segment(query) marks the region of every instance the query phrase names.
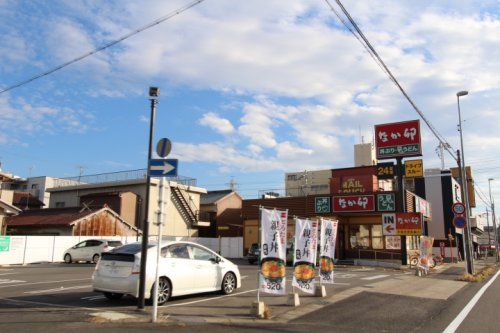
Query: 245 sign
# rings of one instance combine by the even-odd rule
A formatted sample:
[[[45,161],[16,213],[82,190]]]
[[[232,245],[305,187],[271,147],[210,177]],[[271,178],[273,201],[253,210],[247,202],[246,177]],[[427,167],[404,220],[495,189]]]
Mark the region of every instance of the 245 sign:
[[[412,121],[375,125],[375,133],[376,155],[379,160],[397,157],[420,156],[422,155],[421,143],[420,126],[419,120],[412,120]]]

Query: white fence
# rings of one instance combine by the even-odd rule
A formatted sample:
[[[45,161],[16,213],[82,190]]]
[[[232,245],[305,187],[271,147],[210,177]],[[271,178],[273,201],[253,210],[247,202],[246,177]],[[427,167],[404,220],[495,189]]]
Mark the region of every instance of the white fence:
[[[82,237],[74,236],[10,236],[8,250],[5,247],[0,253],[0,265],[13,264],[23,264],[45,262],[61,262],[65,251],[81,241],[89,239],[109,239],[120,240],[124,244],[135,242],[141,239],[134,236],[122,237],[96,236]],[[227,258],[243,258],[243,237],[213,238],[163,237],[163,241],[176,240],[182,240],[194,242],[205,246]],[[157,237],[150,237],[150,241],[156,241]]]

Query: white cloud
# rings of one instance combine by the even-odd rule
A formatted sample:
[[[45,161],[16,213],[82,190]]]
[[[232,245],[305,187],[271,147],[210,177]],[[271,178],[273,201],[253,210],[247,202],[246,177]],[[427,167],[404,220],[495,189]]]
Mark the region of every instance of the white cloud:
[[[199,121],[200,124],[211,128],[217,132],[221,134],[229,134],[235,131],[234,127],[233,126],[229,120],[224,118],[219,117],[218,115],[212,112],[211,112],[204,114],[202,118]]]

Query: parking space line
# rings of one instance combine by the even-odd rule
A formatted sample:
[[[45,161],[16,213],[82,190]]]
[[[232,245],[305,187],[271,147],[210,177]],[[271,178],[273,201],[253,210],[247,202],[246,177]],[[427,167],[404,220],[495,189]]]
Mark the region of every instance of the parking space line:
[[[42,302],[30,301],[22,300],[18,300],[7,298],[0,298],[0,301],[4,301],[16,303],[26,304],[35,305],[39,305],[52,306],[67,309],[83,310],[96,311],[102,311],[102,309],[98,308],[90,308],[77,306],[58,304],[48,303]]]
[[[174,307],[178,306],[194,304],[223,298],[236,296],[239,295],[257,291],[257,289],[251,289],[253,290],[249,290],[241,292],[228,295],[214,297],[200,300],[182,303],[166,305],[159,307],[165,308],[170,307]]]
[[[63,282],[82,281],[91,280],[91,278],[88,278],[84,279],[73,279],[65,280],[49,281],[37,282],[27,283],[17,284],[5,286],[0,286],[0,288],[14,287],[17,286],[24,286],[40,284],[44,284],[57,283]],[[25,282],[27,281],[23,281],[21,282]]]
[[[0,284],[18,283],[25,282],[27,281],[21,280],[14,280],[4,279],[0,279]],[[0,286],[1,289],[4,286]]]
[[[23,293],[27,294],[37,294],[46,293],[61,292],[69,290],[79,289],[88,288],[92,286],[93,285],[86,285],[82,286],[64,287],[62,286],[58,288],[55,288],[43,290],[29,291]]]
[[[363,278],[360,279],[364,280],[373,280],[383,278],[390,276],[391,275],[376,275],[374,276],[367,277]]]

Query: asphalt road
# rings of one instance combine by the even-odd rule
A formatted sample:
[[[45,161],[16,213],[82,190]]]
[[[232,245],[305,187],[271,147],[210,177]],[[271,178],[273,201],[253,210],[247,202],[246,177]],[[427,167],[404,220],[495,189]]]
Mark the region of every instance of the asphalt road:
[[[148,330],[164,332],[166,324],[171,331],[196,331],[199,324],[218,332],[240,331],[259,332],[264,329],[273,331],[300,332],[314,328],[329,332],[388,332],[415,331],[442,332],[480,288],[482,284],[470,284],[445,299],[440,298],[420,297],[387,293],[384,286],[393,282],[408,283],[418,278],[410,272],[378,268],[336,267],[336,284],[327,288],[327,294],[335,299],[322,298],[301,294],[301,307],[294,308],[286,305],[286,297],[264,296],[260,298],[270,306],[272,321],[255,320],[250,314],[251,303],[256,300],[257,266],[241,263],[242,287],[229,297],[214,293],[174,298],[158,310],[162,323],[155,325],[148,323],[150,306],[143,312],[137,312],[135,299],[130,297],[117,301],[109,301],[100,294],[92,292],[91,277],[94,266],[87,264],[45,264],[16,267],[0,268],[0,320],[2,332],[53,332],[82,331],[123,332],[123,326],[128,332]],[[495,281],[481,302],[473,310],[459,328],[459,332],[493,332],[497,327],[483,324],[485,320],[498,317],[499,282]],[[98,316],[106,312],[121,313],[132,317],[120,322],[109,322]],[[447,279],[446,273],[435,278]]]

